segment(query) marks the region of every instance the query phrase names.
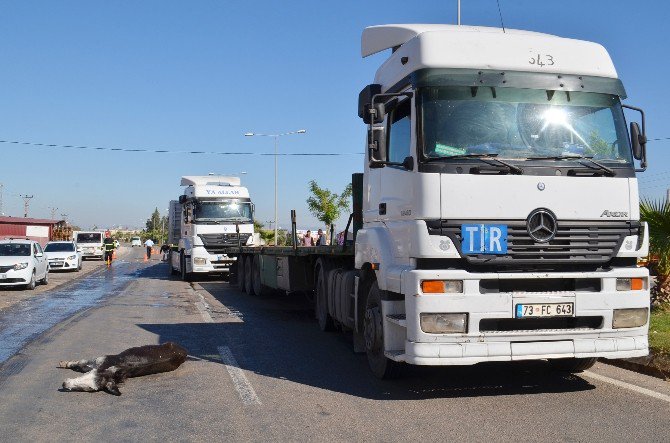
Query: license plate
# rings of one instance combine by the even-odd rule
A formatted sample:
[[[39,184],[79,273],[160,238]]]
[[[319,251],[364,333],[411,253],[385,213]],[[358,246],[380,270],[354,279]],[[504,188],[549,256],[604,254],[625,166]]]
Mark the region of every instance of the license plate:
[[[6,274],[2,273],[4,274],[0,274],[0,280],[3,280],[7,278]]]
[[[574,316],[574,303],[556,303],[554,304],[517,304],[516,307],[515,314],[516,318],[547,317],[570,317]]]
[[[507,225],[475,224],[462,224],[461,229],[462,241],[461,248],[463,253],[467,255],[476,255],[483,254],[502,255],[507,254]]]

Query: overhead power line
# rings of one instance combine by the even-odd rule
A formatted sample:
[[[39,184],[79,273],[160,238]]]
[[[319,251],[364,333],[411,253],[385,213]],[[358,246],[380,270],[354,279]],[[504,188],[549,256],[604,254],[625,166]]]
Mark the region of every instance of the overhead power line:
[[[157,153],[173,154],[212,155],[243,155],[272,156],[276,155],[281,156],[335,156],[358,155],[363,155],[362,152],[317,153],[316,152],[308,153],[278,153],[246,152],[205,151],[200,151],[153,149],[119,148],[100,147],[81,145],[82,146],[31,142],[24,141],[4,140],[0,140],[0,143],[8,144],[32,146],[44,148],[61,148],[87,150],[126,152]]]

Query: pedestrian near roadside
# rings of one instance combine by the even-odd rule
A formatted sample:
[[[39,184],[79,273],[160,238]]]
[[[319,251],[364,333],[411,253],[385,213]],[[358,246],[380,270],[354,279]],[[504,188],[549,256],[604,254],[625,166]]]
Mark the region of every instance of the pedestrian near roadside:
[[[147,259],[150,259],[151,257],[152,249],[154,245],[154,243],[150,238],[146,240],[144,244],[146,247],[146,255]]]
[[[327,245],[327,241],[326,236],[322,230],[323,229],[318,229],[317,235],[317,237],[318,235],[316,244],[320,246],[322,246]]]
[[[302,241],[302,246],[314,246],[314,241],[311,235],[311,231],[309,229],[305,234]]]
[[[115,241],[111,237],[110,231],[105,231],[105,238],[103,241],[104,255],[104,259],[107,264],[111,264],[113,258],[113,254],[115,249]]]

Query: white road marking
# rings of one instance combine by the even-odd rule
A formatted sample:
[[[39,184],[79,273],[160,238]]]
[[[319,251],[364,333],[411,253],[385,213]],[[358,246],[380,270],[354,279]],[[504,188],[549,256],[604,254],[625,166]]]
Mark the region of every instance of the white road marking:
[[[584,371],[581,375],[588,377],[607,383],[632,391],[645,395],[670,403],[670,396],[645,388],[625,382],[615,379],[594,373],[590,371]]]
[[[234,386],[238,393],[242,401],[246,405],[260,405],[261,403],[256,394],[251,384],[246,377],[229,348],[225,346],[221,346],[217,348],[224,364],[232,379]]]
[[[205,323],[213,323],[214,321],[208,311],[207,306],[208,306],[204,299],[202,295],[198,293],[198,297],[200,298],[200,301],[198,301],[194,304],[200,313]]]

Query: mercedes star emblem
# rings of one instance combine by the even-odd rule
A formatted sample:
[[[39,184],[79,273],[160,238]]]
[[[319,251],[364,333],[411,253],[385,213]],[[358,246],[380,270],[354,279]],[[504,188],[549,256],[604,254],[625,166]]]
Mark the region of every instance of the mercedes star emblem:
[[[545,184],[543,182],[539,182],[537,185],[538,190],[543,191],[545,188]]]
[[[544,243],[551,241],[555,237],[557,229],[557,223],[555,215],[547,209],[540,208],[535,210],[528,216],[527,223],[527,231],[529,235],[535,242]]]

